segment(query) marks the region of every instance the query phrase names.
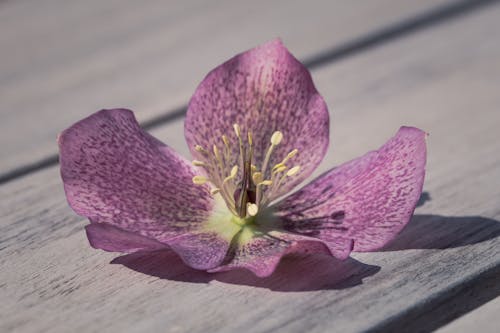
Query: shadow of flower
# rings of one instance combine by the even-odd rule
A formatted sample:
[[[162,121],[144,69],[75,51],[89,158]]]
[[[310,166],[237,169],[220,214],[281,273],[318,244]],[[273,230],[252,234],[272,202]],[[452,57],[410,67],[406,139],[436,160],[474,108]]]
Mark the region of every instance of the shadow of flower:
[[[341,261],[327,255],[291,255],[284,257],[273,274],[266,278],[259,278],[249,271],[242,269],[218,273],[211,273],[195,270],[185,265],[175,253],[167,250],[162,251],[133,253],[116,258],[110,263],[123,265],[135,271],[163,279],[195,283],[208,283],[214,280],[230,284],[243,285],[269,289],[275,291],[291,292],[349,288],[363,283],[363,279],[378,273],[380,267],[362,263],[351,258]]]
[[[382,251],[397,251],[411,249],[444,249],[476,244],[487,240],[496,238],[500,236],[500,222],[495,220],[478,216],[471,216],[451,217],[436,215],[414,215],[412,220],[400,234],[389,244]]]
[[[420,207],[425,205],[425,203],[432,200],[430,196],[429,192],[422,192],[420,197],[416,205],[416,207]]]

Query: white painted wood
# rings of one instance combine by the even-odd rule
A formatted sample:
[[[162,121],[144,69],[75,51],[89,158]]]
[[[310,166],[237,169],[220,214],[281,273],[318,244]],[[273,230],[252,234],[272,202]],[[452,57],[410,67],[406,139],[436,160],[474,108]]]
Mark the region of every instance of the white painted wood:
[[[0,186],[0,298],[7,301],[0,302],[0,331],[37,332],[97,331],[220,332],[323,332],[327,331],[354,332],[370,330],[395,331],[428,330],[461,313],[461,307],[452,301],[464,294],[470,303],[478,297],[483,285],[492,283],[498,291],[500,228],[500,153],[499,114],[500,42],[496,34],[500,26],[498,6],[466,16],[455,22],[431,29],[313,72],[315,82],[332,109],[332,147],[320,171],[379,146],[403,124],[418,126],[430,132],[428,167],[425,188],[431,199],[418,209],[412,223],[392,245],[382,252],[352,255],[363,264],[350,260],[341,264],[326,258],[285,259],[274,276],[260,280],[245,272],[233,272],[214,275],[192,271],[166,255],[115,259],[119,255],[90,249],[82,229],[86,222],[73,214],[66,204],[56,167],[50,168]],[[187,150],[181,134],[182,122],[176,121],[154,131],[155,135],[185,154]]]
[[[237,53],[281,35],[288,47],[300,58],[308,58],[322,51],[443,4],[455,2],[451,0],[382,0],[363,2],[318,0],[310,1],[235,1],[231,0],[213,1],[190,0],[182,1],[149,0],[145,1],[91,0],[83,1],[50,0],[38,1],[21,0],[0,3],[0,43],[1,47],[0,78],[0,175],[56,153],[55,138],[59,132],[81,118],[101,108],[128,107],[137,110],[138,118],[143,121],[185,105],[199,82],[210,69]]]

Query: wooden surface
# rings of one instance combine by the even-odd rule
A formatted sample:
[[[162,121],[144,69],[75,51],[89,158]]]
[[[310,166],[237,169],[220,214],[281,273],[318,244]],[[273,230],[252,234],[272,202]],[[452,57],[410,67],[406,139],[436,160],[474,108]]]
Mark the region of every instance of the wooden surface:
[[[187,269],[178,259],[168,254],[120,256],[91,249],[82,230],[86,222],[67,207],[56,165],[32,173],[0,185],[0,299],[0,331],[39,332],[95,331],[224,332],[293,332],[428,331],[436,329],[493,299],[500,294],[498,279],[500,275],[500,131],[500,39],[500,5],[491,5],[333,62],[314,67],[312,73],[315,83],[330,107],[332,147],[317,173],[381,145],[402,125],[418,126],[430,133],[427,174],[422,203],[408,228],[385,251],[353,255],[353,259],[340,263],[325,257],[286,258],[271,277],[259,280],[246,271],[210,274]],[[196,83],[209,68],[190,64],[185,78],[179,74],[155,77],[153,67],[160,63],[144,64],[145,72],[136,71],[138,85],[153,77],[157,90],[181,80],[178,92],[152,98],[143,91],[133,98],[123,91],[109,94],[135,107],[144,107],[143,120],[157,112],[185,103]],[[152,133],[187,156],[187,150],[182,135],[182,119],[178,118],[156,127]],[[302,35],[295,42],[284,39],[292,51],[302,57],[313,57],[324,45],[319,41],[312,42]],[[42,121],[50,125],[43,134],[56,133],[86,112],[85,107],[63,116],[61,111],[51,110],[46,116],[61,116],[61,120]],[[210,56],[204,66],[215,65],[234,51],[228,48]],[[465,327],[476,318],[472,312],[442,328]],[[28,143],[29,132],[17,131],[12,139],[22,144],[44,143],[41,137]],[[360,23],[373,30],[367,22],[343,20],[357,30]],[[179,54],[172,57],[178,66],[191,55]],[[498,301],[487,303],[488,313],[498,312]],[[84,100],[76,88],[65,87],[75,98]],[[488,325],[475,320],[474,330],[488,329]],[[386,18],[380,18],[380,25],[395,19],[387,10]],[[30,127],[21,115],[13,124]],[[248,48],[247,41],[237,39],[237,48]],[[7,2],[0,5],[14,9],[21,5]],[[47,143],[40,156],[55,148]],[[170,105],[167,98],[175,95],[180,99]],[[88,85],[88,96],[100,96]],[[359,17],[360,8],[352,7],[352,15]],[[188,49],[200,54],[194,41]],[[118,86],[117,77],[105,79]],[[68,18],[69,22],[86,13],[82,13]],[[99,79],[89,72],[88,81]],[[326,33],[322,41],[333,42]],[[317,48],[308,46],[307,42],[318,43]],[[13,150],[1,156],[15,156]],[[32,118],[42,117],[31,111]],[[28,89],[28,99],[35,94]]]
[[[310,59],[321,53],[381,29],[432,10],[442,5],[455,4],[450,0],[377,0],[368,2],[263,0],[249,1],[202,1],[198,0],[170,1],[159,0],[137,1],[132,0],[114,1],[89,0],[84,2],[60,0],[30,1],[6,1],[0,4],[0,42],[2,46],[0,68],[0,143],[0,179],[22,167],[38,162],[56,154],[55,138],[62,129],[98,109],[124,106],[136,110],[138,118],[143,122],[173,112],[185,105],[197,85],[210,69],[237,53],[279,36],[302,59]]]
[[[482,333],[494,333],[498,332],[498,315],[500,307],[500,297],[499,297],[483,305],[477,309],[450,323],[437,331],[439,333],[465,333],[472,332],[480,328]]]

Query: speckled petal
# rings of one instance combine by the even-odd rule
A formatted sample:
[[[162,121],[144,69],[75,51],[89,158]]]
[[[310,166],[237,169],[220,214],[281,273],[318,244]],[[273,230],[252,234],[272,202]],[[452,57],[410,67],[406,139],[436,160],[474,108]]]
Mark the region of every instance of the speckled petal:
[[[229,248],[229,241],[223,238],[215,232],[201,232],[197,233],[191,233],[169,240],[169,244],[172,249],[179,254],[183,261],[193,268],[202,270],[206,270],[218,265],[223,261]]]
[[[305,236],[278,231],[270,231],[263,235],[257,236],[243,243],[237,241],[233,243],[232,249],[221,266],[208,270],[211,272],[218,272],[241,268],[247,269],[253,272],[257,277],[266,277],[272,274],[283,256],[292,253],[320,253],[332,255],[340,259],[346,259],[349,255],[352,249],[352,240],[342,239],[339,238],[337,243],[332,246],[321,240]]]
[[[109,251],[114,249],[128,251],[141,248],[140,244],[133,244],[129,247],[124,246],[127,233],[134,234],[130,239],[131,243],[141,243],[144,239],[170,245],[183,257],[188,265],[199,265],[190,259],[192,251],[211,252],[210,257],[218,260],[208,262],[208,266],[214,266],[220,263],[229,245],[228,241],[219,242],[217,247],[209,246],[205,240],[207,236],[206,225],[214,211],[215,203],[206,186],[196,186],[191,183],[195,173],[191,165],[175,152],[142,130],[131,111],[122,109],[102,110],[77,123],[62,133],[59,138],[61,173],[67,198],[70,205],[78,214],[89,218],[93,224],[102,223],[119,228],[122,232],[112,231],[103,226],[88,226],[91,244]],[[173,241],[180,236],[185,237],[192,236],[189,242]],[[99,230],[104,232],[98,237]]]
[[[279,40],[274,40],[236,56],[210,72],[197,89],[189,104],[185,125],[185,135],[194,157],[198,154],[193,148],[197,144],[210,148],[215,144],[222,146],[221,136],[226,134],[233,143],[232,165],[238,164],[238,150],[237,139],[232,126],[237,122],[245,134],[249,129],[253,134],[255,149],[253,162],[260,170],[273,132],[280,130],[283,134],[283,141],[276,148],[271,157],[271,166],[281,162],[289,152],[296,148],[300,152],[290,161],[289,166],[301,165],[301,171],[293,177],[287,179],[281,189],[272,197],[277,197],[287,192],[311,174],[324,156],[329,143],[329,117],[326,104],[315,88],[308,70],[296,59],[287,50]]]
[[[304,234],[322,239],[327,239],[344,228],[346,235],[354,240],[354,251],[373,251],[381,248],[393,239],[410,220],[422,191],[425,172],[426,154],[425,133],[417,128],[402,127],[395,136],[379,149],[331,170],[276,205],[281,214],[286,230]]]

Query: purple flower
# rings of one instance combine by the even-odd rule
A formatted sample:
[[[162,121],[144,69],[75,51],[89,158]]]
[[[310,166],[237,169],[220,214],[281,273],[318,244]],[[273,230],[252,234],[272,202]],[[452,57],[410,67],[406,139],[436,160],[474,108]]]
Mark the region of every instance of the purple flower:
[[[91,223],[85,227],[92,247],[108,251],[129,252],[170,248],[177,253],[186,264],[194,268],[214,272],[243,267],[262,277],[271,275],[282,256],[291,252],[326,253],[341,259],[347,258],[351,251],[373,251],[381,248],[395,237],[409,221],[422,191],[426,160],[425,133],[417,128],[403,127],[379,149],[332,169],[291,195],[283,197],[310,175],[324,157],[329,143],[329,115],[324,101],[317,91],[306,68],[289,53],[278,39],[236,56],[210,72],[197,89],[189,104],[185,125],[185,136],[195,160],[192,164],[168,147],[141,129],[132,112],[124,109],[102,110],[80,121],[62,133],[59,138],[61,173],[68,202],[77,214],[88,217]]]

